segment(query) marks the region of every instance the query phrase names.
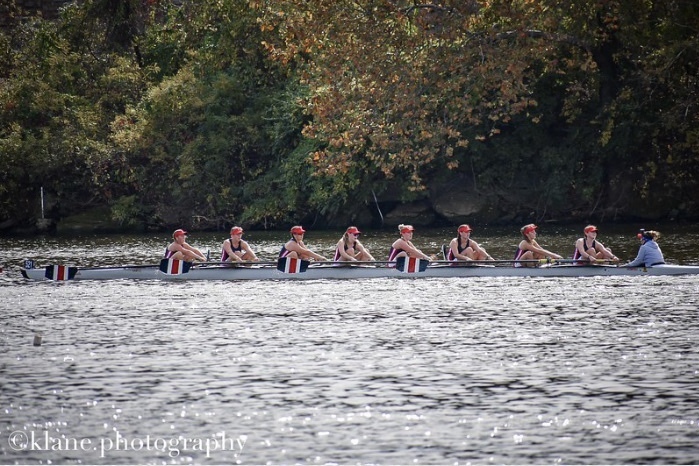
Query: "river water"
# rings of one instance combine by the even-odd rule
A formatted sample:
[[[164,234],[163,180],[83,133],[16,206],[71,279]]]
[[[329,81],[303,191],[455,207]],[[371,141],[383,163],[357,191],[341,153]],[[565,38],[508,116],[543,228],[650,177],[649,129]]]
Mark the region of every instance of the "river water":
[[[504,464],[699,464],[699,277],[511,278],[278,282],[26,282],[17,270],[23,258],[33,258],[41,265],[64,262],[79,265],[154,263],[167,243],[167,235],[125,236],[85,236],[65,238],[0,238],[0,408],[0,464]],[[699,228],[668,226],[660,242],[668,262],[699,264]],[[497,258],[511,258],[519,238],[510,229],[483,229],[472,235]],[[624,260],[633,258],[638,248],[633,227],[603,227],[599,238]],[[540,244],[567,257],[578,233],[569,227],[542,226]],[[273,258],[286,236],[283,232],[250,232],[245,235],[262,258]],[[430,254],[455,234],[447,230],[417,230],[414,243]],[[394,234],[367,231],[363,238],[377,258],[384,258]],[[328,257],[339,234],[308,231],[306,243]],[[193,234],[188,242],[217,256],[223,235]]]

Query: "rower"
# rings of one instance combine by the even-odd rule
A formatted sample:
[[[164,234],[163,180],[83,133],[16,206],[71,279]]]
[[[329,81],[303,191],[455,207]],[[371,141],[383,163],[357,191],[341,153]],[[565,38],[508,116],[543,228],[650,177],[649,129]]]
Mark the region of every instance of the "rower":
[[[391,262],[400,257],[410,257],[428,260],[431,260],[431,257],[423,253],[422,251],[415,247],[412,241],[414,230],[412,225],[399,224],[398,229],[400,234],[400,238],[393,242],[389,254],[388,262]]]
[[[620,260],[612,253],[611,249],[605,247],[601,242],[597,241],[598,228],[593,225],[589,225],[584,228],[584,237],[580,238],[576,241],[574,254],[573,255],[573,260],[577,260],[579,264],[587,262],[592,262],[605,259],[615,261]]]
[[[355,226],[349,226],[337,244],[334,257],[334,262],[341,262],[346,261],[350,262],[363,261],[375,261],[374,257],[369,252],[358,239],[362,232]]]
[[[291,239],[284,244],[281,249],[279,254],[279,258],[283,258],[285,257],[306,260],[314,259],[317,261],[328,261],[328,259],[321,255],[314,252],[306,247],[303,241],[306,230],[304,230],[302,226],[293,226],[290,231],[291,235]]]
[[[537,260],[546,259],[562,259],[562,256],[549,251],[541,247],[536,240],[538,227],[534,224],[529,224],[522,227],[520,231],[524,238],[519,244],[518,248],[515,254],[514,260],[517,261]],[[517,267],[527,266],[530,264],[519,262],[515,262],[514,266]]]
[[[222,245],[221,262],[231,262],[254,261],[258,261],[259,259],[246,241],[241,238],[244,232],[243,228],[238,226],[233,226],[230,231],[230,238],[224,241]]]
[[[452,261],[493,260],[486,250],[473,240],[470,237],[472,229],[468,224],[463,224],[458,227],[457,232],[458,236],[452,239],[445,260]]]
[[[186,241],[187,232],[181,228],[174,231],[173,236],[174,241],[166,248],[164,256],[165,259],[172,259],[188,261],[192,261],[197,260],[205,262],[207,259],[199,250],[189,245]]]

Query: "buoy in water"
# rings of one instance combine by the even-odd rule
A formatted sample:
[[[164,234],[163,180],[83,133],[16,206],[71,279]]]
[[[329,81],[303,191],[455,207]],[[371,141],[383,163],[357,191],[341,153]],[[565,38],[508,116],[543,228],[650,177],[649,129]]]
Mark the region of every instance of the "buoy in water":
[[[42,335],[40,334],[35,334],[34,337],[33,342],[33,346],[41,346],[42,342]]]

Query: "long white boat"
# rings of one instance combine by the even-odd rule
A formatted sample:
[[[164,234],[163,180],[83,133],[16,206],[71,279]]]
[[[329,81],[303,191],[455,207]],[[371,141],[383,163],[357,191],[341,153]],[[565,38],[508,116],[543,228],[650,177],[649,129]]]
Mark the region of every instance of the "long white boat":
[[[382,278],[522,277],[559,277],[699,275],[699,266],[662,264],[651,267],[621,267],[607,263],[584,265],[568,261],[490,261],[457,263],[442,261],[428,261],[416,259],[400,260],[394,262],[352,263],[313,263],[292,259],[281,259],[276,262],[252,262],[238,265],[214,263],[194,264],[182,261],[163,259],[159,265],[145,265],[102,267],[78,267],[66,265],[50,265],[37,268],[32,261],[25,261],[25,265],[21,270],[24,277],[33,280],[115,280],[119,279],[166,280],[311,280],[325,279],[334,280]]]

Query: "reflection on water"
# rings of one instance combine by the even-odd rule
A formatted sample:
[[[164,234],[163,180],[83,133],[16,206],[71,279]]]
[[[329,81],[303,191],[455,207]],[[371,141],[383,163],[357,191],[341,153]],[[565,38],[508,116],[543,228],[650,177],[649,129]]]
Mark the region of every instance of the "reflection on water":
[[[104,282],[30,283],[18,278],[13,264],[25,256],[44,260],[71,259],[82,265],[148,263],[164,243],[162,237],[113,237],[1,241],[6,271],[0,279],[0,370],[1,374],[0,463],[125,463],[286,464],[364,463],[403,464],[697,463],[699,357],[697,353],[699,277],[616,277],[536,279],[509,278],[284,282],[210,282],[176,283],[117,281]],[[688,233],[670,235],[665,254],[686,263],[699,262],[696,249],[684,254]],[[492,252],[509,255],[517,237],[492,234],[478,237]],[[617,250],[635,254],[636,242],[610,232],[603,240]],[[276,254],[278,240],[260,237],[255,243],[263,256]],[[564,249],[576,235],[542,236],[542,243]],[[190,242],[214,248],[220,237],[192,235]],[[366,244],[382,250],[393,235],[366,237]],[[319,235],[306,240],[328,250],[337,237]],[[419,244],[438,246],[446,234],[425,234]],[[35,333],[43,334],[42,346],[32,346]]]

